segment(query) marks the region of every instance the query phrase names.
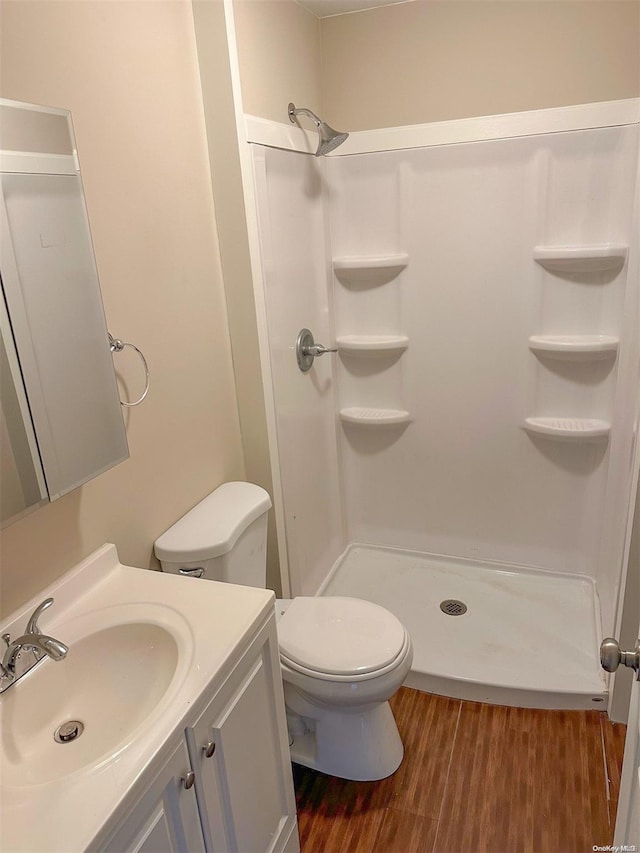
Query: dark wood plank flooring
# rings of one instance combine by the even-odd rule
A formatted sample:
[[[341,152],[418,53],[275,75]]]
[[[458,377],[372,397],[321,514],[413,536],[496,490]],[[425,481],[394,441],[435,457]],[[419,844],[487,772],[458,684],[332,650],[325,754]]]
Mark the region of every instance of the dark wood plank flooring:
[[[611,723],[602,711],[571,712],[518,709],[455,700],[402,688],[391,702],[405,747],[405,759],[393,777],[377,782],[351,782],[293,765],[302,853],[588,853],[594,846],[612,844],[626,726]]]

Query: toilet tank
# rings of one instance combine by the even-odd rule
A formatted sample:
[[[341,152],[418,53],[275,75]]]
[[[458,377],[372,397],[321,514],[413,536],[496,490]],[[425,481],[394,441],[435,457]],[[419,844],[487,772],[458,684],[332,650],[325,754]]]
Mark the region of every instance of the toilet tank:
[[[192,509],[156,540],[154,549],[164,571],[183,575],[264,588],[266,584],[266,561],[267,515],[271,502],[268,493],[259,486],[244,482],[231,482],[223,484]]]

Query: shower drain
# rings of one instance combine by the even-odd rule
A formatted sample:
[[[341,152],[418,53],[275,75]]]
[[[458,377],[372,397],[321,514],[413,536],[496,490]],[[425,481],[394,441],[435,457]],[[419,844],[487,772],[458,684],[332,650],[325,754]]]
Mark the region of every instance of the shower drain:
[[[462,615],[467,612],[467,606],[461,600],[449,599],[441,602],[440,604],[440,608],[446,615],[455,616]]]

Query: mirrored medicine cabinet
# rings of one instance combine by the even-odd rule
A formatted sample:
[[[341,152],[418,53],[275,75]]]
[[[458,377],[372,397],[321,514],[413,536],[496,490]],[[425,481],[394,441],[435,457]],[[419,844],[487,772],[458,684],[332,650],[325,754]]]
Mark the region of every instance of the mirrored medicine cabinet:
[[[128,457],[128,447],[96,268],[70,113],[64,110],[0,99],[0,177],[1,181],[0,228],[0,275],[2,287],[0,306],[0,519],[3,527],[35,507],[53,501]]]

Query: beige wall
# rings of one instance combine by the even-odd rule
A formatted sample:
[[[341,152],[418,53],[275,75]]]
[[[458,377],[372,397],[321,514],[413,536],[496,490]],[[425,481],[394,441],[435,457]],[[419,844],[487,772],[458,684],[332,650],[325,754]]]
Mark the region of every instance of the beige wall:
[[[245,113],[281,122],[287,123],[287,106],[290,101],[319,113],[323,112],[320,46],[320,20],[293,0],[234,0],[233,6],[242,89],[243,108]]]
[[[332,126],[356,131],[640,96],[640,2],[636,0],[438,0],[418,0],[318,20],[292,0],[234,0],[244,110],[248,113],[286,123],[286,103],[290,100],[320,113]]]
[[[457,0],[453,2],[417,0],[407,3],[322,19],[322,59],[324,99],[328,122],[343,129],[363,130],[633,97],[640,95],[640,3],[590,0],[541,0],[537,2],[493,0]]]
[[[2,478],[2,483],[0,493],[0,518],[9,518],[24,511],[27,505],[14,454],[6,421],[4,409],[0,405],[0,471]]]
[[[5,529],[2,534],[2,613],[11,611],[105,541],[117,543],[122,561],[138,566],[151,566],[153,540],[176,519],[224,480],[245,476],[212,198],[192,13],[188,0],[165,2],[93,0],[29,2],[4,0],[1,9],[1,79],[3,97],[72,109],[106,313],[112,334],[136,343],[146,354],[151,370],[151,390],[146,401],[127,415],[131,459],[63,498]],[[134,395],[142,385],[141,365],[121,354],[117,363]]]
[[[265,409],[258,341],[256,314],[244,202],[231,74],[223,3],[209,0],[193,0],[194,19],[205,114],[213,192],[217,216],[218,234],[225,286],[237,397],[246,467],[247,479],[260,485],[273,495]],[[270,512],[267,546],[267,585],[281,595],[281,587],[275,514]]]

